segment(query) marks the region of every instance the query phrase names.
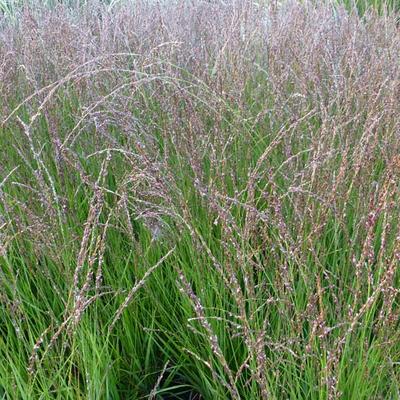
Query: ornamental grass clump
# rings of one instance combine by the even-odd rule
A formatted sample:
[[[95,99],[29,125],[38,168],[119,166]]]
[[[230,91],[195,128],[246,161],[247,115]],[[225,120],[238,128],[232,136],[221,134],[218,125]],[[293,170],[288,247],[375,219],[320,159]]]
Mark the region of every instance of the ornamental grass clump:
[[[400,71],[400,34],[395,9],[366,7],[361,11],[347,4],[303,1],[257,2],[233,0],[226,2],[102,2],[94,0],[75,4],[20,4],[0,17],[0,360],[0,396],[4,398],[121,399],[397,399],[400,391],[399,285]]]

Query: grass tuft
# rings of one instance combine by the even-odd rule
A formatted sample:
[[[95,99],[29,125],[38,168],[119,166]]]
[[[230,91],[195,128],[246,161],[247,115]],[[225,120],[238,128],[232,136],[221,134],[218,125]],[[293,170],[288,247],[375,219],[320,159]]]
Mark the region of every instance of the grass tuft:
[[[321,400],[400,399],[399,280],[400,241],[399,218],[400,138],[400,37],[397,3],[372,1],[338,2],[286,1],[108,2],[92,1],[80,2],[1,2],[0,11],[0,399],[300,399]]]

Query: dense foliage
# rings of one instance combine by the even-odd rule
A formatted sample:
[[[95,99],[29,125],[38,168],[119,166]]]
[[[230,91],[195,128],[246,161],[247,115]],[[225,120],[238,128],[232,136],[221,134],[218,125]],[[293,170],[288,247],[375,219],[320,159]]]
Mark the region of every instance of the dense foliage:
[[[354,4],[296,1],[261,4],[247,0],[178,2],[84,2],[38,6],[4,3],[0,26],[0,397],[6,399],[354,399],[400,399],[399,282],[400,242],[399,208],[400,148],[400,32],[393,6],[354,8]]]

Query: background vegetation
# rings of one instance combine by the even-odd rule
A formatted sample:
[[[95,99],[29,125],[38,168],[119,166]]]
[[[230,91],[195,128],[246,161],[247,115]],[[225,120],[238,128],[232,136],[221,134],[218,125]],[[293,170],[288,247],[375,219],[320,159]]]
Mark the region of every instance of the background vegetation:
[[[9,399],[400,399],[399,282],[400,234],[399,226],[400,128],[400,33],[395,2],[359,1],[346,4],[300,1],[265,4],[240,0],[223,1],[105,3],[93,1],[60,4],[3,2],[0,30],[0,398]]]

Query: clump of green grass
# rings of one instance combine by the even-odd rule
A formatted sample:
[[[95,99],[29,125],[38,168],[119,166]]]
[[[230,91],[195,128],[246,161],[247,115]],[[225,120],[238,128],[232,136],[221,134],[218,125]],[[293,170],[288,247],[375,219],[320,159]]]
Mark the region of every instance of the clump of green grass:
[[[21,9],[18,22],[3,20],[0,31],[0,149],[0,306],[0,396],[5,399],[110,399],[399,399],[399,194],[400,36],[395,13],[347,12],[345,6],[292,2],[268,5],[234,1],[155,4],[145,2],[105,4],[96,1],[78,5]]]
[[[382,15],[383,14],[397,12],[397,14],[400,10],[400,3],[396,0],[345,0],[338,3],[340,4],[344,4],[346,8],[352,11],[356,10],[362,17],[366,12],[371,11],[371,10],[377,12]]]

